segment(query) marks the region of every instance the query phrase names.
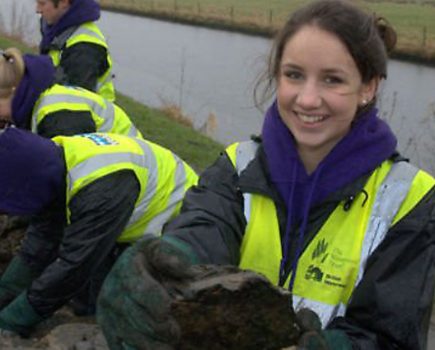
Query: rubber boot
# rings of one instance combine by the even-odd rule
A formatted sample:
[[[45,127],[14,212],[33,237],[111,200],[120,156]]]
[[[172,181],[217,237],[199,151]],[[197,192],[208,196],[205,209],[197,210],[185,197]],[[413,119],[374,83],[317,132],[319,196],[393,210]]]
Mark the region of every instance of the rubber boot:
[[[33,280],[33,279],[37,277],[37,273],[30,268],[23,260],[19,255],[16,255],[10,262],[4,273],[2,275],[0,279],[0,309],[1,309],[18,296],[21,292],[29,287]]]

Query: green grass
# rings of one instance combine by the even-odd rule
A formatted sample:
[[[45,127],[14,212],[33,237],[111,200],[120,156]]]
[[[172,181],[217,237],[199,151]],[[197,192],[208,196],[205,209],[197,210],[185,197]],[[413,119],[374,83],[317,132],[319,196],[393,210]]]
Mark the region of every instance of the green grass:
[[[0,48],[4,50],[10,47],[15,47],[19,49],[24,53],[28,52],[29,53],[35,53],[37,49],[33,48],[32,48],[25,44],[17,38],[6,35],[7,34],[0,33]]]
[[[137,102],[130,98],[117,92],[117,104],[121,106],[127,113],[146,139],[170,149],[186,161],[196,170],[200,172],[213,162],[224,149],[224,145],[218,143],[189,127],[181,124],[175,121],[168,115],[156,109],[150,108]],[[23,52],[35,52],[33,49],[21,43],[18,39],[4,36],[0,36],[0,48],[18,47]]]
[[[400,4],[380,2],[378,3],[370,4],[370,8],[379,14],[388,19],[396,30],[398,35],[398,48],[404,50],[425,51],[429,54],[435,55],[435,5]]]
[[[106,8],[120,10],[169,19],[189,22],[194,24],[233,29],[262,34],[270,35],[281,26],[294,9],[311,0],[271,0],[267,1],[261,0],[222,0],[218,1],[212,0],[125,0],[121,2],[116,0],[101,0],[101,5]],[[383,0],[353,0],[358,4],[380,16],[385,17],[394,27],[398,34],[398,41],[395,54],[407,54],[420,57],[435,62],[435,0],[409,0],[405,1]]]
[[[200,171],[212,163],[224,149],[223,145],[209,138],[189,127],[178,123],[165,114],[158,110],[150,108],[137,102],[126,96],[117,93],[117,104],[121,106],[127,113],[146,139],[152,141],[172,150],[196,169]]]

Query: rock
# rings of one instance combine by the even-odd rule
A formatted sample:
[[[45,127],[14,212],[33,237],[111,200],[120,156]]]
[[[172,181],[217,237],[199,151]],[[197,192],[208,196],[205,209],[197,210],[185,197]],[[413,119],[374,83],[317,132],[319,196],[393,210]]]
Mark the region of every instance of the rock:
[[[66,350],[104,350],[108,349],[107,344],[98,325],[93,325],[85,323],[74,323],[72,324],[67,324],[61,325],[55,328],[45,337],[41,341],[47,343],[47,349]]]
[[[5,350],[38,350],[42,349],[47,350],[110,350],[98,325],[86,323],[69,323],[57,326],[47,333],[49,334],[41,338],[35,337],[27,339],[22,338],[16,335],[12,336],[6,336],[0,335],[0,349]]]
[[[291,294],[287,291],[272,285],[266,278],[253,272],[240,270],[234,267],[198,266],[202,270],[194,281],[182,286],[175,288],[173,284],[169,285],[169,290],[176,290],[172,307],[172,311],[181,328],[181,341],[177,349],[184,350],[205,349],[209,350],[226,349],[262,349],[266,350],[279,349],[297,344],[300,332],[295,320],[291,302]]]
[[[7,336],[0,334],[0,350],[38,350],[42,349],[47,350],[109,350],[104,337],[93,316],[79,317],[75,316],[68,307],[64,307],[59,310],[50,318],[39,324],[32,333],[30,338],[26,339],[22,338],[17,335]]]

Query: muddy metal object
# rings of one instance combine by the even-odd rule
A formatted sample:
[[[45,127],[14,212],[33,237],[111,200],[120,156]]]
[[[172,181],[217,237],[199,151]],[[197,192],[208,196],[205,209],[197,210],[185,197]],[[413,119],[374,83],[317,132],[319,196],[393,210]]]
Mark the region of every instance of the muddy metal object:
[[[177,349],[183,350],[252,349],[262,349],[267,350],[280,349],[297,344],[300,333],[291,304],[291,294],[283,289],[275,287],[264,277],[253,272],[240,270],[234,267],[197,266],[204,271],[194,280],[181,288],[172,305],[172,312],[181,328],[181,341]]]

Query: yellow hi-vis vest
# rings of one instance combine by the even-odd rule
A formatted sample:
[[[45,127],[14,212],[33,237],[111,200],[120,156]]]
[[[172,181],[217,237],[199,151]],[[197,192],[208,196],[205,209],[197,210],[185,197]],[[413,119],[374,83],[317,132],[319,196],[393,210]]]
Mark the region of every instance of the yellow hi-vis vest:
[[[34,133],[38,133],[38,126],[47,115],[51,113],[64,110],[75,111],[85,111],[90,113],[95,123],[97,132],[104,132],[113,133],[135,137],[142,137],[141,133],[137,130],[125,112],[120,107],[97,94],[88,90],[78,87],[66,86],[55,84],[42,93],[36,102],[32,112],[31,129]]]
[[[140,193],[136,202],[134,210],[126,227],[117,241],[122,242],[131,242],[135,241],[147,233],[160,234],[162,226],[178,213],[186,190],[196,183],[198,178],[194,171],[183,161],[169,150],[151,142],[142,139],[113,134],[93,133],[67,137],[63,136],[54,137],[53,141],[62,147],[64,152],[67,171],[66,198],[67,222],[70,223],[69,202],[82,189],[93,182],[109,174],[126,169],[133,170],[140,184]]]
[[[98,27],[94,22],[87,22],[77,27],[72,33],[68,30],[64,32],[67,36],[65,39],[61,33],[59,38],[55,38],[53,48],[48,53],[53,62],[54,66],[59,66],[63,49],[70,47],[78,43],[93,43],[101,46],[105,48],[107,52],[107,56],[108,68],[104,74],[97,79],[97,85],[96,92],[111,102],[115,100],[115,92],[112,79],[112,60],[109,54],[108,46],[104,36]],[[56,46],[56,41],[61,41],[57,44]]]
[[[335,317],[343,315],[355,287],[362,278],[367,260],[383,240],[388,230],[411,210],[435,184],[433,177],[405,162],[394,163],[386,160],[370,177],[364,187],[365,194],[361,193],[356,197],[349,210],[345,211],[342,205],[338,205],[302,254],[299,260],[293,290],[293,307],[297,310],[306,306],[318,313],[324,327]],[[258,272],[264,275],[273,283],[278,285],[282,250],[279,227],[275,205],[270,198],[258,194],[244,193],[245,213],[247,225],[241,247],[240,267]],[[230,145],[226,150],[239,175],[243,171],[255,155],[258,145],[252,141]],[[288,287],[290,275],[284,285]]]

